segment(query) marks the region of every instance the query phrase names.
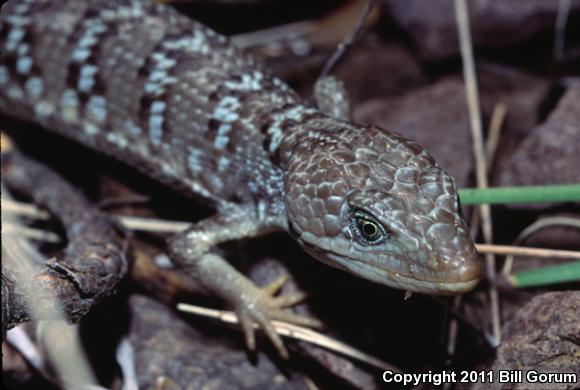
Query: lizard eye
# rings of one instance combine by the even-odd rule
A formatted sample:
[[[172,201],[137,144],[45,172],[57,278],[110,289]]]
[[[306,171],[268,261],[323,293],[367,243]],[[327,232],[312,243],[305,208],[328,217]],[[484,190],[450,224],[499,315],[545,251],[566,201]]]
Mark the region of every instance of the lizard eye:
[[[359,211],[354,212],[351,218],[351,229],[359,241],[364,244],[377,244],[383,241],[388,236],[383,226],[374,218],[365,212],[359,210]]]

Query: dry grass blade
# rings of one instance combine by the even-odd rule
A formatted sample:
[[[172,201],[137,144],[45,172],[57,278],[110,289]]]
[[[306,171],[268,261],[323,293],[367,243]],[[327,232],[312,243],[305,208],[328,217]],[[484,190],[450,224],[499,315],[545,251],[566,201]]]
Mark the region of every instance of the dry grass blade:
[[[46,369],[45,364],[45,360],[41,352],[28,334],[27,334],[22,326],[18,326],[9,330],[6,335],[6,339],[4,341],[11,345],[15,349],[19,352],[22,357],[43,376],[49,380],[52,380],[52,376]]]
[[[495,156],[499,142],[500,137],[507,110],[505,103],[499,101],[494,107],[489,127],[488,135],[486,145],[486,154],[488,165],[488,169],[491,169],[492,162]]]
[[[479,98],[473,53],[466,0],[455,0],[455,8],[465,83],[473,146],[476,163],[476,170],[477,188],[488,188],[487,169],[483,137]],[[498,343],[501,339],[501,323],[499,305],[499,298],[497,289],[492,283],[489,288],[493,333]],[[479,205],[482,221],[482,231],[485,242],[489,244],[493,242],[493,232],[490,206],[486,204]],[[486,256],[486,275],[491,280],[495,280],[496,275],[495,266],[495,259],[493,254],[489,253]]]
[[[556,21],[555,26],[554,38],[553,51],[553,58],[557,61],[562,61],[565,56],[565,32],[570,12],[571,4],[571,0],[559,0],[558,5],[558,9]]]
[[[503,102],[499,102],[494,107],[488,131],[488,136],[486,144],[486,158],[488,170],[491,170],[499,142],[507,110],[506,106]],[[481,224],[479,208],[475,208],[475,209],[470,222],[470,230],[472,234],[472,237],[477,237]]]
[[[21,217],[28,217],[43,220],[49,219],[50,218],[49,214],[33,205],[28,203],[18,202],[3,196],[2,199],[2,213],[8,213],[17,214]]]
[[[118,215],[117,218],[126,228],[131,230],[146,231],[161,233],[175,233],[183,231],[192,224],[188,222],[173,221],[150,218],[145,218],[130,216],[124,216]],[[7,198],[2,198],[2,212],[4,212],[24,217],[28,217],[43,220],[50,218],[48,214],[34,205],[15,201]],[[38,235],[32,238],[42,239]],[[46,241],[50,241],[53,237],[49,237]]]
[[[279,321],[272,321],[272,324],[278,334],[300,340],[306,341],[311,343],[345,355],[384,370],[389,370],[398,373],[403,373],[400,369],[381,360],[356,349],[346,344],[317,332],[310,329]],[[238,320],[235,314],[230,311],[222,311],[181,303],[176,306],[178,310],[189,313],[217,319],[228,323],[237,324]]]
[[[544,218],[533,223],[521,232],[514,243],[514,245],[518,245],[531,235],[539,230],[549,227],[560,226],[566,226],[580,229],[580,219],[568,217],[547,217],[549,218]],[[514,259],[514,255],[507,255],[502,272],[506,276],[510,274],[511,272]]]
[[[123,226],[131,230],[145,231],[163,233],[178,233],[183,231],[189,227],[192,223],[176,221],[172,221],[150,218],[145,218],[129,216],[118,216],[118,220],[123,224]]]
[[[492,253],[498,255],[505,255],[522,256],[546,258],[559,259],[576,259],[580,260],[580,251],[574,251],[551,249],[524,247],[503,245],[485,244],[477,244],[476,247],[479,253]]]
[[[20,236],[18,237],[53,243],[57,243],[61,241],[58,235],[48,231],[32,228],[23,225],[19,223],[3,222],[2,227],[2,234]]]
[[[496,153],[507,110],[505,103],[499,102],[494,107],[488,131],[488,135],[486,145],[486,154],[487,168],[491,170]],[[453,318],[449,324],[447,351],[450,356],[454,354],[458,328],[457,319]],[[470,230],[473,237],[477,236],[481,224],[480,217],[479,208],[475,208],[475,209],[470,222]],[[453,304],[456,309],[460,307],[462,300],[462,296],[457,296],[454,300]]]

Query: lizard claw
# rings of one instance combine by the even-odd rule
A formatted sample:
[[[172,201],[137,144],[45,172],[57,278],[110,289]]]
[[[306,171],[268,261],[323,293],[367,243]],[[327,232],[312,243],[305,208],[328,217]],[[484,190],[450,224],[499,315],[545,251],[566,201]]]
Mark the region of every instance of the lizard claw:
[[[245,335],[245,341],[247,346],[250,351],[254,351],[256,347],[255,336],[255,325],[263,330],[282,358],[287,359],[289,354],[281,338],[275,330],[271,322],[273,320],[278,320],[309,327],[322,327],[321,322],[311,317],[300,315],[288,310],[289,307],[293,306],[307,298],[305,293],[294,293],[278,297],[273,296],[285,284],[288,279],[288,275],[283,275],[265,287],[261,288],[254,286],[248,287],[234,303],[235,311]]]

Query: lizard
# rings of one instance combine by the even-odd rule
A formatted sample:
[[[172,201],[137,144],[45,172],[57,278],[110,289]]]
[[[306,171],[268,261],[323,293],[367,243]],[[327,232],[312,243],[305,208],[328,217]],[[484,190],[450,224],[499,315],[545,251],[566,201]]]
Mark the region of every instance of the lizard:
[[[462,213],[454,181],[420,145],[396,133],[371,125],[363,125],[328,115],[301,99],[286,83],[269,73],[255,58],[231,44],[228,38],[164,5],[147,0],[24,0],[10,1],[2,7],[0,19],[0,107],[4,113],[36,123],[54,132],[119,160],[211,207],[216,213],[168,240],[168,252],[174,264],[233,308],[244,331],[247,348],[255,350],[254,323],[259,326],[284,358],[289,354],[270,322],[275,319],[313,326],[320,324],[316,320],[293,313],[290,308],[304,297],[299,293],[276,296],[284,277],[263,288],[257,287],[214,250],[221,243],[285,230],[309,255],[325,263],[376,283],[413,292],[431,294],[458,294],[471,290],[479,280],[482,267]]]

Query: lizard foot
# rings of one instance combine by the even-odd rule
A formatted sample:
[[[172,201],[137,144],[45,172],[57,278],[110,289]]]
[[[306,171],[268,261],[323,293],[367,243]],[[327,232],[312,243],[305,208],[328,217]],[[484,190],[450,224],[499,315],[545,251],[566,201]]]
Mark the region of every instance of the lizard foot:
[[[255,285],[247,286],[239,297],[234,303],[234,309],[240,322],[242,328],[245,334],[245,340],[249,350],[255,351],[255,341],[254,322],[264,331],[282,358],[287,359],[288,353],[280,337],[276,332],[271,322],[273,320],[278,320],[309,327],[322,327],[321,322],[313,318],[307,316],[299,315],[289,310],[289,307],[293,306],[301,302],[306,298],[306,294],[301,292],[278,296],[274,296],[286,282],[289,276],[285,274],[275,280],[268,285],[262,288],[256,287]]]

